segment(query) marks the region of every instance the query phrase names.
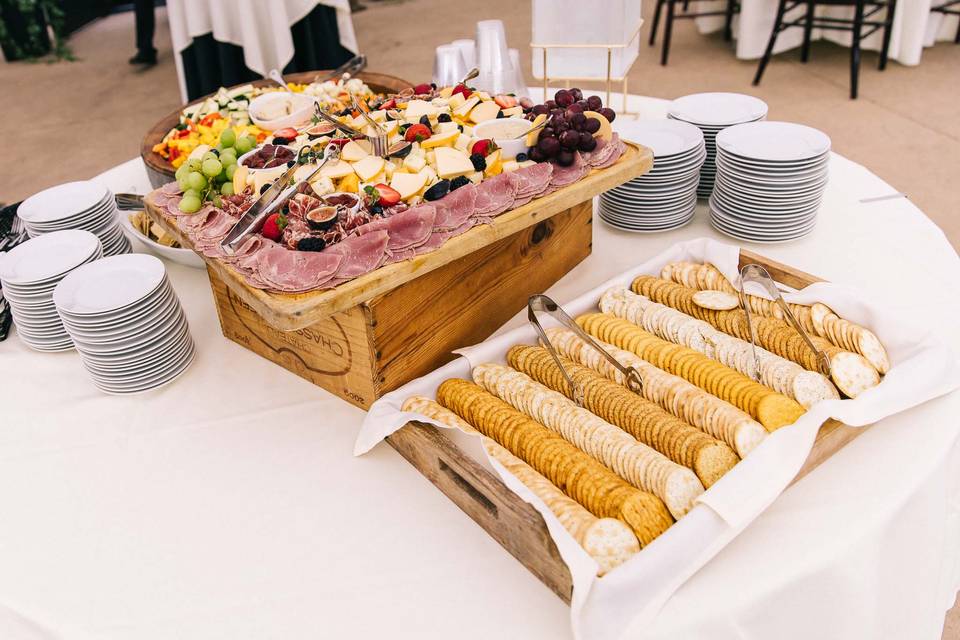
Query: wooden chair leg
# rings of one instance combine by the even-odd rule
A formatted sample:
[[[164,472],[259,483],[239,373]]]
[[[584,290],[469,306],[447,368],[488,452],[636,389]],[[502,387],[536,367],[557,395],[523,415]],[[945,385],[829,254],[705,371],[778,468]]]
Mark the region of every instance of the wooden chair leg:
[[[724,31],[724,39],[728,42],[732,41],[733,34],[732,33],[732,23],[735,11],[737,0],[727,0]]]
[[[864,4],[864,0],[857,0],[857,4],[855,10],[852,38],[850,70],[851,76],[851,82],[850,93],[851,99],[857,99],[861,50],[860,44],[863,22]]]
[[[883,34],[882,47],[878,67],[880,71],[885,70],[888,61],[888,57],[894,19],[897,6],[897,0],[888,0]]]
[[[664,2],[668,1],[670,0],[657,0],[649,41],[649,46],[653,46],[655,43],[656,36],[660,20],[661,12]]]
[[[814,0],[807,0],[807,4],[803,32],[803,39],[801,51],[801,62],[805,63],[808,61],[812,34],[812,27],[815,15],[816,8],[816,4]]]
[[[755,86],[759,85],[764,72],[770,60],[776,41],[777,37],[782,25],[785,9],[786,0],[779,0],[778,8],[773,28],[764,54],[760,62],[752,84]]]
[[[671,40],[673,23],[674,21],[674,2],[668,0],[667,5],[667,11],[664,36],[663,40],[661,60],[661,65],[667,65]]]

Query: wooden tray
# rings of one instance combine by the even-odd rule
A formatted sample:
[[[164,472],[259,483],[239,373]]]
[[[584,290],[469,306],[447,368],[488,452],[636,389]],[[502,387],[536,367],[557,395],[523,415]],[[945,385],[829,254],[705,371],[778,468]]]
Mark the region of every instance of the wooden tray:
[[[424,423],[410,422],[386,439],[396,450],[565,602],[569,603],[572,593],[572,578],[554,543],[539,512],[508,489],[502,481],[465,454],[440,429]],[[814,445],[805,463],[792,482],[798,481],[869,427],[854,428],[831,419],[822,425]],[[766,267],[773,278],[783,284],[796,288],[802,288],[821,279],[746,250],[741,250],[740,267],[749,263],[758,263]]]
[[[204,258],[210,270],[230,288],[232,292],[264,319],[269,326],[282,331],[293,331],[305,328],[336,313],[345,311],[390,291],[407,282],[508,237],[556,214],[569,209],[648,171],[653,165],[652,151],[644,147],[628,143],[627,150],[617,163],[605,169],[595,170],[578,182],[498,216],[491,224],[480,225],[461,235],[451,239],[436,250],[409,260],[387,265],[335,288],[298,294],[273,293],[251,287],[238,272],[218,260]],[[172,218],[155,205],[149,194],[144,202],[148,214],[186,248],[192,248],[191,242],[178,228]]]
[[[146,167],[152,186],[157,188],[174,179],[175,169],[166,159],[153,151],[153,147],[162,141],[169,131],[179,124],[179,118],[186,104],[161,119],[146,133],[141,144],[141,156]],[[361,79],[376,93],[396,93],[414,85],[403,79],[389,75],[371,72],[362,72],[356,75]],[[284,75],[288,81],[299,83],[311,83],[316,76],[329,73],[328,71],[308,71]],[[276,85],[271,80],[262,79],[229,87],[229,89],[249,84],[257,87]],[[188,104],[195,104],[207,99],[208,95]]]

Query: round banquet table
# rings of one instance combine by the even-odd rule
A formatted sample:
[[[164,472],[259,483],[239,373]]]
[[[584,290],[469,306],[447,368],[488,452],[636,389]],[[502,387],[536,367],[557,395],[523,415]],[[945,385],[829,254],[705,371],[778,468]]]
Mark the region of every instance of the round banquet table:
[[[6,639],[293,638],[570,638],[569,608],[386,444],[360,459],[350,455],[363,412],[222,337],[205,272],[167,263],[169,275],[186,311],[198,348],[197,362],[172,385],[134,398],[101,395],[87,380],[76,353],[31,353],[14,335],[0,345],[0,407],[0,637]],[[955,393],[880,422],[788,490],[742,534],[674,594],[641,637],[661,639],[937,639],[960,581],[960,394]],[[915,312],[917,331],[934,331],[953,348],[960,347],[960,261],[940,230],[909,201],[864,168],[834,154],[830,181],[817,228],[809,237],[786,245],[744,246]],[[641,236],[615,231],[596,221],[593,254],[547,293],[559,300],[568,299],[679,241],[714,234],[703,211],[689,227],[667,233]],[[96,178],[117,191],[147,191],[149,184],[139,160],[132,160]],[[648,117],[663,117],[666,102],[631,96],[630,107]]]
[[[957,17],[934,12],[930,9],[943,5],[943,0],[901,0],[898,4],[892,31],[889,58],[909,66],[919,65],[924,47],[932,46],[939,41],[953,41],[957,31]],[[739,59],[754,59],[762,57],[775,22],[778,0],[741,0],[739,14],[735,20],[736,54]],[[774,53],[778,53],[801,46],[804,31],[798,28],[785,31],[778,38]],[[816,29],[813,34],[814,39],[823,38],[845,46],[851,46],[851,33]],[[721,16],[698,18],[694,21],[703,34],[723,30],[724,20]],[[819,14],[851,19],[854,12],[852,6],[820,7]],[[862,48],[880,51],[882,43],[882,29],[863,40]],[[698,7],[700,11],[722,11],[726,4],[725,0],[701,0]],[[799,16],[806,10],[801,6],[788,16]]]

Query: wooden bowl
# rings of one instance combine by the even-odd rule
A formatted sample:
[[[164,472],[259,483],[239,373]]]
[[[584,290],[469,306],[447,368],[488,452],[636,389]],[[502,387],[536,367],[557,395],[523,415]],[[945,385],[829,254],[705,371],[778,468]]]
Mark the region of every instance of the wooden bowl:
[[[164,184],[174,180],[175,169],[167,160],[153,151],[153,147],[164,139],[167,133],[178,124],[180,115],[184,107],[180,107],[156,123],[146,134],[141,145],[141,156],[147,171],[150,181],[154,188],[158,188]],[[362,72],[355,76],[364,81],[374,93],[396,93],[414,84],[394,76],[371,72]],[[311,83],[316,76],[328,73],[327,71],[309,71],[284,75],[288,81],[299,83]],[[271,80],[263,79],[235,86],[251,84],[257,87],[269,86],[275,84]],[[194,104],[205,100],[208,95],[189,103]]]

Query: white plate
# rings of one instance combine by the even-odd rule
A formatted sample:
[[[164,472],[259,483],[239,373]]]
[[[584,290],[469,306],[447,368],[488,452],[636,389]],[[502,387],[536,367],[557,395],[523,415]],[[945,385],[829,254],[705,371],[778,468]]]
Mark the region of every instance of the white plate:
[[[674,118],[699,125],[714,126],[722,126],[752,121],[766,116],[769,108],[764,101],[749,95],[734,93],[713,92],[688,95],[675,100],[668,106],[668,111]]]
[[[29,240],[17,246],[2,256],[0,260],[0,278],[4,283],[19,284],[39,283],[57,277],[82,264],[99,250],[100,242],[94,234],[80,230],[68,230],[43,235]]]
[[[750,159],[777,162],[788,162],[815,158],[829,151],[832,143],[828,135],[814,128],[794,123],[770,121],[763,121],[738,125],[726,129],[717,135],[717,145],[725,151]]]
[[[18,209],[18,216],[26,223],[41,222],[48,222],[73,216],[98,206],[110,193],[107,188],[92,181],[78,181],[52,187],[27,198]]]
[[[682,154],[698,149],[703,144],[703,133],[695,126],[689,123],[678,120],[649,120],[643,121],[619,119],[614,122],[613,128],[622,138],[641,144],[653,150],[656,164],[656,159]]]
[[[192,351],[188,359],[177,369],[158,380],[153,380],[138,386],[118,387],[98,384],[95,380],[94,383],[102,392],[113,395],[131,395],[153,391],[173,382],[183,373],[188,369],[195,359],[195,351]]]
[[[66,325],[74,329],[91,332],[120,327],[124,327],[142,317],[154,314],[156,309],[163,307],[169,300],[177,298],[165,280],[157,289],[141,300],[121,310],[97,315],[72,315],[65,312],[61,309],[58,310]]]
[[[623,231],[634,233],[659,233],[676,229],[683,227],[696,217],[693,211],[689,216],[671,224],[662,227],[654,228],[646,228],[618,223],[607,219],[603,219],[604,223],[613,228]]]
[[[53,299],[58,308],[68,313],[76,315],[99,314],[110,311],[117,311],[144,298],[165,281],[164,263],[156,257],[143,254],[129,254],[108,257],[83,266],[68,274],[54,290]]]

